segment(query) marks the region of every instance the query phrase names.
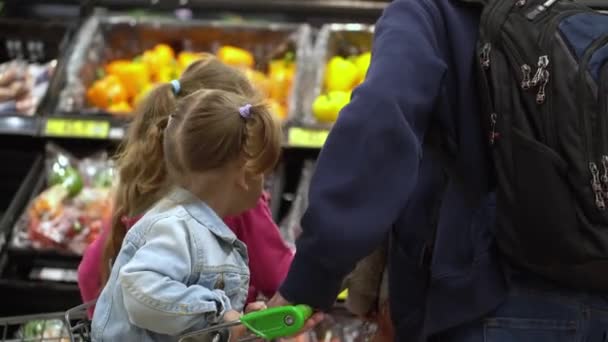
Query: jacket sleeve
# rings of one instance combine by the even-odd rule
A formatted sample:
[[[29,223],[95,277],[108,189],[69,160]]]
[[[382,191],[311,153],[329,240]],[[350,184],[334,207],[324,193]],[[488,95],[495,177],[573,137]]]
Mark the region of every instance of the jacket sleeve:
[[[354,91],[352,101],[342,111],[319,157],[309,193],[309,207],[302,220],[303,233],[297,242],[296,256],[280,292],[290,302],[307,304],[320,309],[329,309],[335,301],[343,278],[355,267],[356,263],[379,246],[402,210],[407,206],[409,196],[417,180],[422,150],[421,143],[442,84],[447,67],[439,52],[437,37],[443,28],[437,23],[437,9],[427,0],[395,0],[389,5],[376,25],[371,65],[364,83]]]
[[[202,322],[215,323],[221,320],[224,313],[231,308],[229,300],[223,291],[210,289],[197,285],[185,285],[190,283],[195,252],[191,245],[187,225],[172,218],[165,218],[154,223],[147,234],[145,243],[121,269],[118,281],[121,287],[124,302],[130,322],[138,327],[162,334],[177,335]]]

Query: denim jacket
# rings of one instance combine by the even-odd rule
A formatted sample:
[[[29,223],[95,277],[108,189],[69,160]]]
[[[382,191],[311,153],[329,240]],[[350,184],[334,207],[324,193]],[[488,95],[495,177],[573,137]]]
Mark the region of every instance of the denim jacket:
[[[211,209],[185,189],[175,188],[140,219],[128,232],[115,262],[108,282],[97,301],[92,326],[93,341],[175,341],[177,336],[221,321],[223,314],[229,310],[242,311],[248,293],[249,273],[246,247]]]

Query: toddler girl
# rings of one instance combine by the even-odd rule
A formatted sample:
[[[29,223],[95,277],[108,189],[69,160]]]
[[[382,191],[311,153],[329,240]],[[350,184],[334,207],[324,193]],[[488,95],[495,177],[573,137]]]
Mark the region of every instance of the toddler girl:
[[[220,322],[227,312],[232,316],[243,309],[248,292],[249,276],[247,249],[220,218],[235,215],[255,206],[262,192],[263,175],[274,167],[280,154],[280,127],[264,105],[253,96],[220,90],[199,90],[175,101],[174,92],[179,94],[180,84],[173,81],[173,85],[159,86],[142,106],[152,108],[175,108],[170,118],[159,123],[163,145],[164,159],[169,175],[167,182],[168,190],[162,197],[127,233],[96,307],[92,325],[94,341],[144,340],[169,341],[175,340],[175,336]]]
[[[200,89],[220,89],[253,97],[255,92],[248,80],[235,69],[223,64],[211,55],[205,55],[202,60],[194,63],[186,70],[178,81],[163,87],[161,97],[155,91],[150,97],[159,101],[151,102],[145,101],[137,109],[136,115],[120,148],[117,160],[117,169],[119,176],[116,189],[115,208],[112,222],[107,222],[102,233],[87,249],[78,270],[78,283],[84,303],[97,298],[108,277],[111,261],[115,259],[128,229],[167,191],[167,174],[162,153],[162,131],[158,127],[158,122],[166,120],[173,109],[175,99],[165,100],[168,95],[180,99]],[[248,247],[251,277],[248,302],[253,302],[260,293],[268,297],[273,295],[284,278],[293,257],[292,253],[282,240],[277,227],[272,218],[268,205],[268,196],[264,193],[259,199],[255,207],[237,215],[224,218],[225,222]],[[175,93],[174,85],[179,84],[179,91]]]

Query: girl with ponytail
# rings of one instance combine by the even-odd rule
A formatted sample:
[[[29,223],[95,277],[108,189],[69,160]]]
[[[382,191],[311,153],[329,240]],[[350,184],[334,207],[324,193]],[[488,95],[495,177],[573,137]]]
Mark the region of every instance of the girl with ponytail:
[[[127,232],[170,188],[169,175],[163,150],[164,130],[179,101],[198,91],[215,89],[238,95],[252,98],[256,97],[256,92],[246,78],[238,71],[222,63],[213,56],[209,55],[188,67],[179,80],[161,85],[154,89],[140,105],[117,155],[118,182],[115,189],[115,201],[112,221],[97,240],[90,245],[84,255],[78,271],[78,279],[82,297],[85,302],[93,300],[99,295],[101,289],[107,282],[112,263],[116,258]],[[260,293],[268,297],[274,294],[285,277],[294,254],[283,243],[276,225],[272,219],[268,205],[268,197],[265,193],[258,198],[255,206],[239,214],[225,217],[224,221],[237,237],[247,245],[249,253],[249,266],[252,273],[247,302],[253,302]]]

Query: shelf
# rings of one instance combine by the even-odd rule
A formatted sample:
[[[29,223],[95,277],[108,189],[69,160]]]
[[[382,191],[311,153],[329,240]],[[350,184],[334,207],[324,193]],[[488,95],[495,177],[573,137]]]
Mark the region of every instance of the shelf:
[[[102,117],[94,116],[90,117],[76,115],[72,116],[52,116],[41,119],[40,135],[44,137],[59,138],[104,139],[102,140],[121,140],[124,136],[127,125],[127,121],[108,117]]]
[[[300,14],[305,13],[319,15],[362,16],[379,16],[387,5],[389,1],[369,0],[128,0],[96,0],[91,3],[97,7],[103,7],[113,10],[130,10],[134,8],[156,10],[172,10],[178,8],[187,8],[197,11],[201,10],[251,12]],[[27,2],[27,6],[39,4],[47,4],[80,6],[81,1],[73,0],[32,0]]]
[[[127,121],[110,117],[70,115],[43,117],[16,116],[0,116],[0,134],[17,135],[22,135],[35,137],[39,136],[47,138],[82,139],[119,141],[124,137],[128,125]],[[283,147],[290,148],[300,148],[317,149],[322,147],[329,133],[328,129],[296,127],[286,128],[286,139]]]
[[[287,138],[286,142],[285,147],[290,148],[299,148],[320,149],[324,144],[329,134],[329,129],[320,129],[310,128],[296,127],[292,127],[287,129]]]

